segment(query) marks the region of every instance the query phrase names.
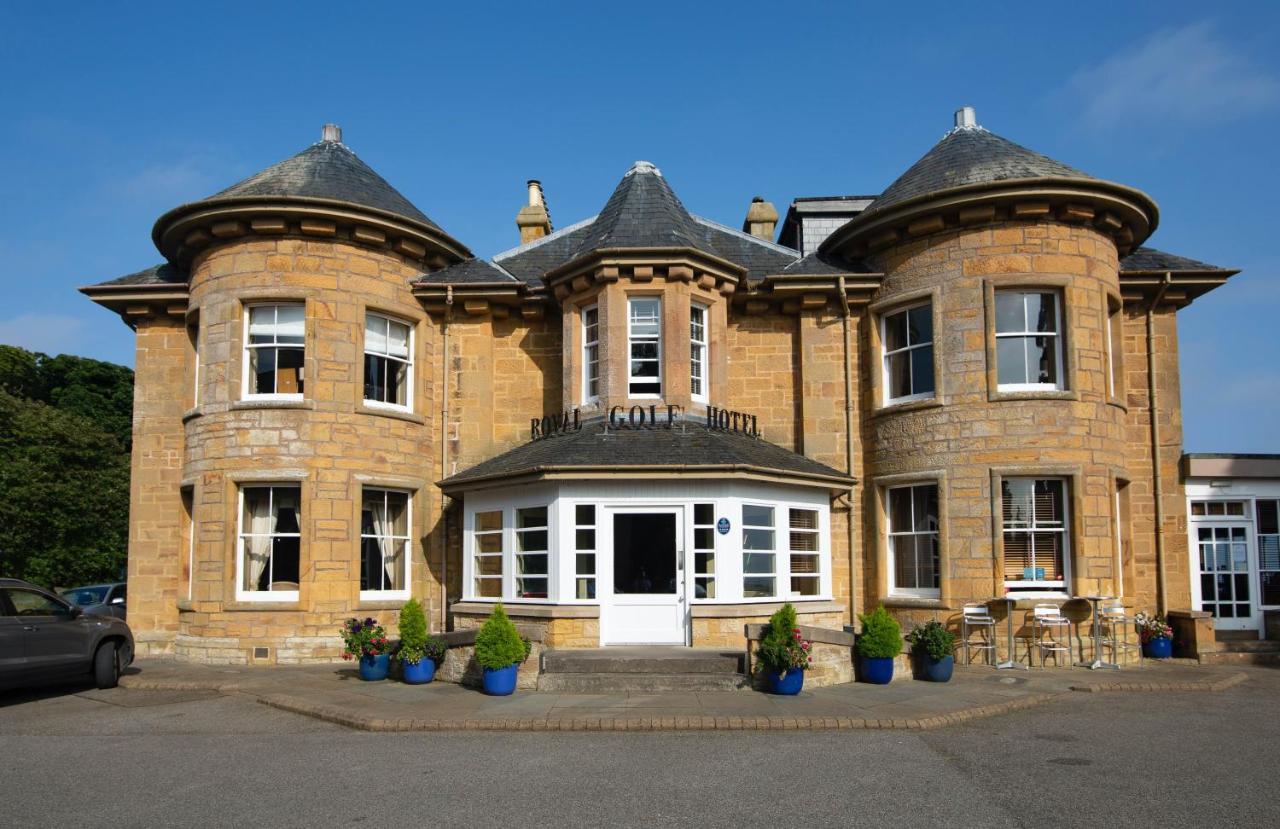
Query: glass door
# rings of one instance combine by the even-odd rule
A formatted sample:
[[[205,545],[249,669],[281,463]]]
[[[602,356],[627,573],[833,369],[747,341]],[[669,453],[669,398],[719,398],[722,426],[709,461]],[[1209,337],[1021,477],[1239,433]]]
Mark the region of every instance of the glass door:
[[[685,581],[684,510],[678,507],[612,508],[603,509],[606,551],[599,588],[601,604],[601,642],[605,645],[638,644],[687,645],[689,636],[689,604]]]
[[[1201,609],[1212,613],[1215,618],[1215,628],[1221,630],[1245,630],[1258,628],[1251,583],[1249,528],[1246,523],[1197,524],[1195,529],[1200,575],[1200,597]]]

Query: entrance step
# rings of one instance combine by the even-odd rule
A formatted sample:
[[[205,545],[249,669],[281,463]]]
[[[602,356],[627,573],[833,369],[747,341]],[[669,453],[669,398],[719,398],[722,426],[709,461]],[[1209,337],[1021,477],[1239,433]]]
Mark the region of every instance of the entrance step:
[[[728,651],[674,647],[617,647],[613,648],[554,650],[542,654],[538,690],[568,693],[608,693],[682,691],[726,691],[750,687],[749,679],[743,672],[744,654]]]
[[[1254,639],[1240,640],[1233,639],[1219,640],[1220,651],[1204,654],[1200,658],[1201,664],[1236,665],[1249,665],[1280,664],[1280,642]]]
[[[1252,642],[1260,640],[1257,631],[1248,630],[1215,630],[1214,634],[1216,642]]]

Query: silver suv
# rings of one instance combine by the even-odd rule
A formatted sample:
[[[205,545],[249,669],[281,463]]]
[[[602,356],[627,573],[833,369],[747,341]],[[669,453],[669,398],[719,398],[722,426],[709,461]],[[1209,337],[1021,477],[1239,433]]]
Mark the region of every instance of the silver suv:
[[[42,588],[17,579],[0,579],[0,687],[31,684],[76,674],[92,676],[98,688],[115,688],[122,671],[133,661],[134,643],[132,634],[125,621],[109,616],[86,614],[81,608]]]

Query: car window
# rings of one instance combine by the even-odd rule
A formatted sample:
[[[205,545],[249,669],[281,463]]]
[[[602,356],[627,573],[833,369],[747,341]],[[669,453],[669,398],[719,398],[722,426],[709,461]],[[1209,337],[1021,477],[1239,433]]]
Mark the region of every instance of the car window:
[[[59,602],[38,592],[17,588],[10,588],[5,590],[11,604],[17,616],[44,616],[55,615],[66,611],[66,606]]]
[[[73,588],[68,590],[61,591],[62,597],[76,604],[83,606],[105,603],[109,587],[105,586]]]

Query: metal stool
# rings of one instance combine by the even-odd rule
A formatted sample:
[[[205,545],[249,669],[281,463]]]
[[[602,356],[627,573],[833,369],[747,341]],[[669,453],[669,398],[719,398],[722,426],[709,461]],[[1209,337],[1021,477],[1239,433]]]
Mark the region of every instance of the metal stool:
[[[1129,640],[1129,630],[1134,627],[1136,620],[1127,614],[1123,605],[1115,604],[1101,607],[1099,614],[1102,625],[1102,645],[1111,649],[1113,661],[1120,663],[1120,652],[1128,650],[1137,651],[1140,667],[1144,664],[1141,642]]]
[[[1047,667],[1047,654],[1053,652],[1056,666],[1058,663],[1058,653],[1070,654],[1070,621],[1062,615],[1061,610],[1057,605],[1047,604],[1037,604],[1033,610],[1032,644],[1040,650],[1043,668]],[[1066,645],[1057,638],[1062,631],[1066,633]],[[1049,635],[1048,641],[1044,639],[1045,633]]]
[[[962,609],[961,628],[966,664],[972,664],[971,650],[986,651],[989,655],[989,663],[994,666],[997,660],[996,645],[994,633],[996,623],[987,606],[979,603],[965,604]],[[981,640],[977,643],[970,642],[973,630],[981,631]]]

